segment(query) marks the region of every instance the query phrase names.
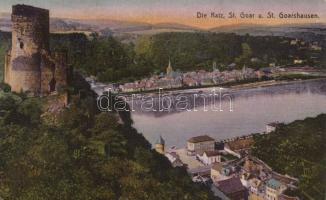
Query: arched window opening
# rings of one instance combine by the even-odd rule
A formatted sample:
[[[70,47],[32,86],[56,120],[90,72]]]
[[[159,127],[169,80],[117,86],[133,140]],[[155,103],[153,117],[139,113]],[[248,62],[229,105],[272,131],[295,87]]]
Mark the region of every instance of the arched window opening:
[[[49,84],[49,88],[50,92],[54,92],[56,88],[56,80],[53,78],[52,78]]]

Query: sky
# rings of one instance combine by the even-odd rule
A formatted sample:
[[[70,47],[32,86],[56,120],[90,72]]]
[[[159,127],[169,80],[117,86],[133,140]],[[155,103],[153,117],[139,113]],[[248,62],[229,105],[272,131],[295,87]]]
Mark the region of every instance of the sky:
[[[219,26],[245,23],[262,24],[303,23],[326,22],[326,0],[0,0],[0,12],[11,13],[11,6],[15,4],[26,4],[49,9],[52,17],[83,19],[109,19],[133,21],[151,23],[168,23],[166,22],[178,23],[205,28],[210,28]],[[280,12],[291,13],[295,12],[304,13],[311,13],[318,14],[320,18],[307,20],[299,19],[292,20],[268,19],[240,19],[240,17],[235,19],[197,18],[197,12],[201,12],[209,14],[213,12],[217,13],[221,12],[225,14],[230,12],[234,12],[238,15],[242,12],[266,15],[268,11],[274,12],[276,16]]]

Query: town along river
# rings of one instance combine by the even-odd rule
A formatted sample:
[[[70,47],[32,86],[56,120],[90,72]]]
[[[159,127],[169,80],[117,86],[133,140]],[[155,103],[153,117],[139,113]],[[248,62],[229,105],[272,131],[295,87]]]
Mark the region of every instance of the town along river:
[[[219,98],[219,88],[215,88],[217,95],[216,102],[210,98],[204,102],[202,96],[212,96],[213,87],[199,90],[186,90],[168,93],[168,95],[174,99],[168,111],[159,111],[158,100],[158,96],[153,94],[147,98],[133,100],[133,107],[132,118],[134,122],[134,126],[140,132],[153,144],[160,134],[164,138],[167,146],[185,147],[186,141],[191,137],[206,134],[218,140],[255,133],[266,131],[266,124],[277,121],[287,123],[308,117],[314,117],[322,113],[326,113],[326,79],[323,80],[314,80],[304,81],[266,87],[237,90],[230,90],[224,89],[220,96],[224,95],[220,105]],[[169,102],[165,101],[161,106],[161,110],[169,106]],[[185,96],[182,103],[177,103],[175,99],[180,100],[179,95]],[[152,98],[155,103],[152,109],[145,109],[151,107],[150,102]],[[188,100],[188,111],[182,110]],[[230,95],[232,98],[232,107],[230,112]],[[216,109],[212,109],[211,104],[214,104]],[[193,101],[196,96],[193,94],[197,94],[197,100]],[[147,101],[146,105],[141,102]],[[164,95],[160,98],[162,102]],[[176,107],[182,107],[181,110]],[[223,111],[219,111],[221,107]]]

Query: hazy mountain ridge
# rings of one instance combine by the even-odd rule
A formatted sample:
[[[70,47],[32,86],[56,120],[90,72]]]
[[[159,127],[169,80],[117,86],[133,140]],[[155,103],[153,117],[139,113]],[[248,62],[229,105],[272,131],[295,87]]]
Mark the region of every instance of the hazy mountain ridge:
[[[104,34],[115,33],[129,33],[142,31],[159,30],[157,29],[167,30],[171,29],[172,31],[175,30],[189,31],[200,30],[197,28],[181,24],[175,23],[166,23],[152,24],[140,22],[135,22],[115,20],[106,19],[90,20],[74,19],[54,18],[50,18],[50,28],[51,32],[60,32],[83,31],[87,31],[96,32]],[[7,31],[11,31],[11,23],[10,14],[6,13],[0,13],[0,30]]]
[[[272,35],[275,36],[282,36],[302,39],[307,40],[313,40],[317,38],[326,36],[326,24],[320,23],[313,24],[286,24],[270,26],[265,25],[251,24],[244,24],[225,26],[213,28],[208,31],[215,32],[220,32],[235,33],[240,35],[251,34],[249,35],[260,36]]]
[[[202,31],[235,33],[241,35],[248,34],[258,36],[273,35],[277,36],[296,37],[304,39],[308,39],[317,35],[326,35],[326,24],[319,23],[313,24],[287,24],[271,26],[255,24],[240,24],[221,26],[209,29],[203,29],[182,24],[176,23],[162,23],[154,24],[139,22],[124,21],[105,19],[76,19],[50,18],[50,26],[51,32],[72,32],[74,31],[97,32],[103,35],[120,34],[125,34],[123,33],[140,35],[145,34],[154,34],[162,32],[168,32],[183,31],[185,32]],[[0,13],[0,30],[5,31],[10,31],[11,29],[10,13]]]
[[[9,13],[0,13],[0,30],[5,31],[10,31],[11,29],[11,24],[10,22],[11,18]]]

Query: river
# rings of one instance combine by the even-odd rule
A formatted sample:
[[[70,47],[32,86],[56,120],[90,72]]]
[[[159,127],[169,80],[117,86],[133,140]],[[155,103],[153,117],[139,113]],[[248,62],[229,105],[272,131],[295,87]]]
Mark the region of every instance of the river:
[[[223,97],[220,105],[218,101],[209,100],[205,101],[201,98],[194,102],[194,94],[198,94],[203,96],[211,94],[214,88],[208,88],[201,90],[187,90],[167,93],[170,97],[175,98],[179,95],[189,97],[190,106],[188,107],[190,111],[180,111],[174,102],[168,111],[144,111],[141,106],[141,100],[136,100],[133,106],[135,111],[132,112],[132,118],[134,122],[134,126],[140,132],[153,144],[160,134],[164,138],[167,147],[174,146],[181,147],[185,146],[187,140],[191,137],[206,134],[218,140],[254,133],[262,132],[266,130],[266,124],[277,121],[287,123],[308,117],[314,117],[322,113],[326,113],[326,80],[308,80],[310,81],[294,82],[282,85],[239,90],[233,90],[223,89]],[[158,96],[153,94],[150,98],[154,97],[156,104],[153,106],[157,109]],[[213,110],[211,106],[213,103],[223,110],[217,109]],[[231,101],[224,96],[232,96]]]

